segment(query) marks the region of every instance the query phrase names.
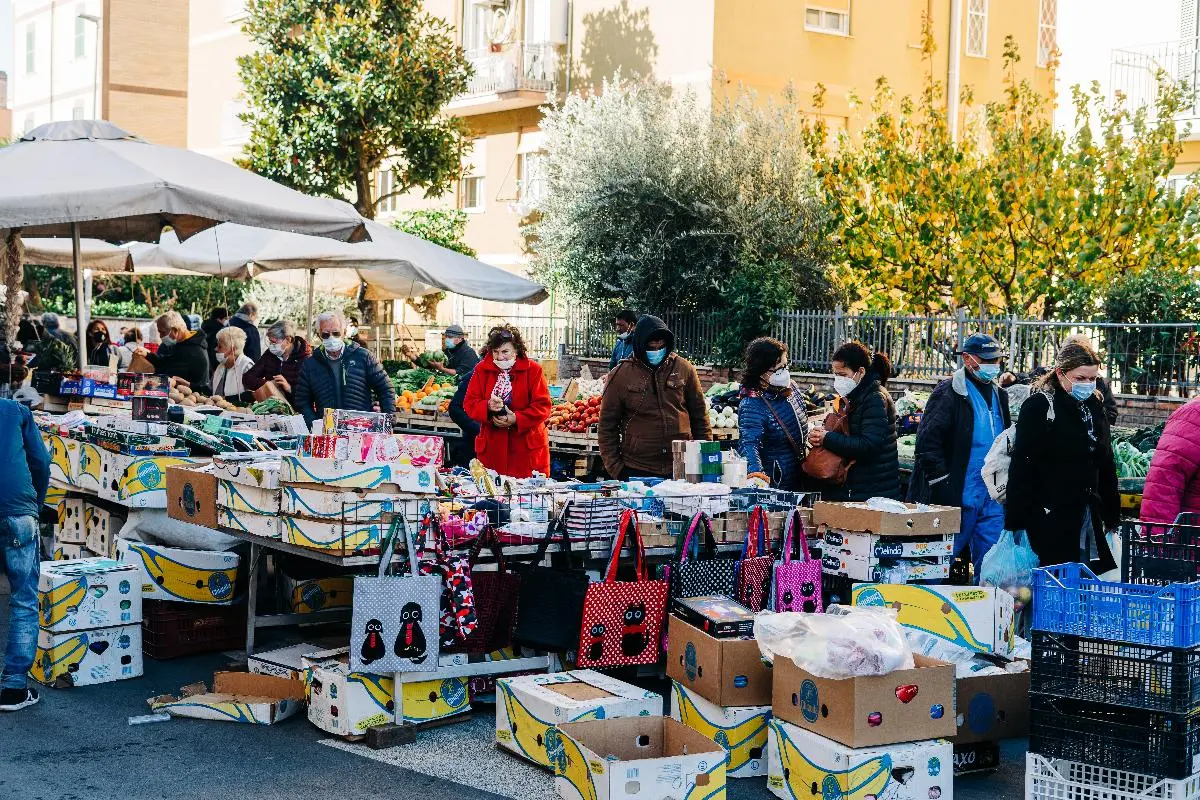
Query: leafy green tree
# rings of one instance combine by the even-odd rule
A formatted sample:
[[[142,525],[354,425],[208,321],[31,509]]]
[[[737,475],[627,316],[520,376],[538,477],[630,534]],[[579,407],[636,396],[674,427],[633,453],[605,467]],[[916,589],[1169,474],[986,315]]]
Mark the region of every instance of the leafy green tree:
[[[401,213],[391,223],[392,227],[446,248],[474,258],[478,254],[466,241],[466,230],[467,216],[465,212],[455,209],[426,209]],[[437,292],[422,297],[406,298],[406,303],[425,319],[436,320],[438,304],[447,297],[445,292]]]
[[[825,272],[824,215],[805,142],[797,103],[791,93],[767,104],[744,92],[713,105],[688,92],[657,85],[624,83],[618,79],[593,96],[572,95],[548,112],[542,123],[547,143],[547,192],[527,233],[535,276],[593,308],[625,305],[647,311],[736,310],[739,314],[777,309],[779,303],[828,308],[835,299]],[[723,337],[722,361],[739,361],[746,340],[765,331],[756,322]]]
[[[464,125],[458,118],[443,113],[443,107],[466,89],[470,68],[449,24],[426,12],[420,0],[248,0],[244,30],[256,50],[238,60],[249,109],[242,117],[251,129],[242,166],[307,193],[341,197],[351,190],[357,211],[372,219],[381,200],[423,187],[428,197],[443,194],[459,175],[464,147]],[[390,190],[381,196],[374,175],[386,162],[395,176]]]
[[[982,119],[970,124],[960,142],[954,142],[947,126],[943,87],[930,70],[920,97],[897,100],[882,77],[870,101],[871,119],[858,137],[841,134],[834,140],[820,120],[810,125],[810,148],[826,201],[833,212],[830,234],[836,245],[833,259],[839,281],[858,304],[867,308],[943,313],[959,308],[1052,318],[1064,312],[1091,316],[1099,307],[1105,290],[1120,275],[1145,271],[1186,272],[1194,261],[1197,222],[1195,188],[1176,193],[1164,188],[1181,148],[1174,118],[1185,106],[1181,88],[1162,81],[1155,107],[1130,110],[1122,101],[1110,106],[1098,87],[1072,89],[1076,129],[1068,133],[1054,129],[1049,102],[1015,74],[1020,55],[1010,36],[1003,51],[1007,80],[1003,97],[982,107]],[[932,64],[933,43],[926,30],[924,54]]]

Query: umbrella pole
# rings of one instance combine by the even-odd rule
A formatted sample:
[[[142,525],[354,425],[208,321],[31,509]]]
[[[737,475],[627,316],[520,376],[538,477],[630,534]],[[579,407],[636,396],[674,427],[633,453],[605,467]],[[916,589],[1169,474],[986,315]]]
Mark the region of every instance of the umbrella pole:
[[[307,334],[309,338],[315,328],[313,313],[314,309],[315,269],[309,269],[307,281],[307,313],[308,327]]]
[[[80,370],[86,365],[87,357],[87,344],[85,334],[87,324],[88,310],[85,299],[84,272],[82,264],[80,234],[78,222],[74,222],[71,227],[72,241],[72,260],[76,306],[77,340]]]

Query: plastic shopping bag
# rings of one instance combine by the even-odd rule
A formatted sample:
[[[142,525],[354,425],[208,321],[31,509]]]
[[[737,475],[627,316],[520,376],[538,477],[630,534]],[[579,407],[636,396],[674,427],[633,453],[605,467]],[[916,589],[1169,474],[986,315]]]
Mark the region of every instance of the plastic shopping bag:
[[[913,654],[893,609],[832,605],[823,614],[788,612],[763,612],[755,616],[754,633],[764,660],[773,663],[776,657],[791,658],[796,665],[818,677],[833,679],[886,674],[898,669],[912,668],[914,664]]]
[[[995,586],[1014,596],[1016,612],[1022,610],[1032,599],[1033,570],[1039,566],[1038,556],[1031,548],[1025,530],[1013,532],[1004,530],[996,543],[982,559],[979,579],[981,585]]]

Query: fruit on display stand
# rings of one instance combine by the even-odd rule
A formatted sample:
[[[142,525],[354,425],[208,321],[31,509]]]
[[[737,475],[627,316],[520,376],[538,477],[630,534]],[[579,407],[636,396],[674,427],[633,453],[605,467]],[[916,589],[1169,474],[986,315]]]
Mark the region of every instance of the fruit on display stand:
[[[418,367],[429,369],[432,365],[437,363],[444,364],[447,360],[447,356],[443,351],[437,350],[429,350],[423,352],[417,356],[416,361]]]
[[[561,404],[554,407],[546,424],[549,429],[577,433],[587,432],[590,426],[598,424],[601,400],[599,396],[594,396],[589,398]]]
[[[398,391],[396,403],[398,411],[414,411],[422,413],[431,413],[448,411],[450,401],[456,392],[456,388],[453,384],[448,382],[438,383],[430,378],[425,385],[416,391],[408,390]]]
[[[736,382],[729,382],[727,383],[718,383],[714,384],[705,392],[705,396],[711,399],[731,392],[737,392],[740,388],[740,384]]]
[[[715,430],[734,429],[738,429],[738,418],[737,409],[732,406],[722,406],[716,409],[710,407],[708,413],[710,427]]]
[[[593,379],[589,379],[579,378],[575,379],[575,384],[583,399],[590,399],[593,397],[598,397],[602,395],[605,387],[605,377]]]
[[[836,399],[835,393],[828,389],[817,389],[815,385],[811,385],[803,392],[803,399],[806,411],[810,416],[822,410]]]
[[[214,406],[224,410],[232,410],[240,408],[224,397],[218,396],[207,396],[194,392],[187,383],[175,377],[170,377],[169,401],[178,405],[187,407]]]

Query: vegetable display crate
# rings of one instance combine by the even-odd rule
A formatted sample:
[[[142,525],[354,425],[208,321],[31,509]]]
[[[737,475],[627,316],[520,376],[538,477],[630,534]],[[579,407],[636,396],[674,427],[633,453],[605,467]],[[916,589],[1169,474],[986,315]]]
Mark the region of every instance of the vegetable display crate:
[[[1037,693],[1155,711],[1189,714],[1200,710],[1200,648],[1168,648],[1126,644],[1044,632],[1034,632],[1031,639],[1032,648],[1030,690]]]
[[[1200,774],[1179,780],[1168,779],[1102,766],[1046,757],[1037,753],[1031,752],[1026,755],[1025,800],[1200,800]]]
[[[1190,582],[1200,580],[1200,527],[1193,524],[1168,524],[1139,521],[1132,521],[1121,524],[1120,532],[1122,543],[1122,580],[1128,583],[1154,585]]]
[[[1200,644],[1200,583],[1180,584],[1164,587],[1101,581],[1085,565],[1074,563],[1041,568],[1034,570],[1033,630],[1156,646],[1188,648]]]
[[[1191,776],[1200,763],[1200,715],[1174,714],[1086,701],[1030,692],[1030,731],[1029,750],[1045,756],[1098,765],[1160,777],[1181,779]]]
[[[146,600],[143,604],[143,653],[153,659],[164,660],[205,653],[244,649],[246,640],[246,606],[242,604],[227,606]]]

